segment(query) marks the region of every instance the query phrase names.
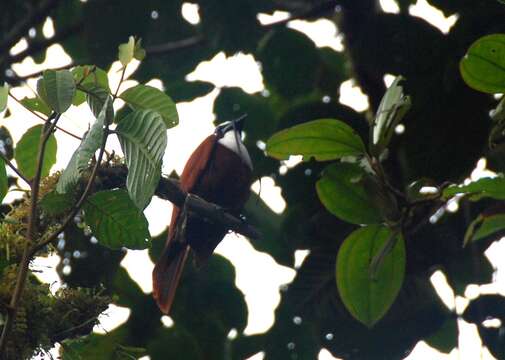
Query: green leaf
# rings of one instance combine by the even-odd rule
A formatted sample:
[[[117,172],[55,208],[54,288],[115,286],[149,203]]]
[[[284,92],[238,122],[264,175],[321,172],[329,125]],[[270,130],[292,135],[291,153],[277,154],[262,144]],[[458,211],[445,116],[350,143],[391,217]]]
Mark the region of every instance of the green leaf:
[[[92,157],[101,145],[103,140],[104,124],[105,115],[108,108],[109,101],[106,101],[97,119],[89,131],[84,136],[79,146],[73,154],[69,162],[60,177],[56,187],[56,191],[61,194],[66,193],[73,188],[75,184],[79,181],[80,176],[83,171],[88,168],[89,162]]]
[[[19,169],[23,175],[29,179],[33,178],[35,175],[37,166],[36,161],[38,153],[41,134],[43,130],[43,125],[37,125],[27,130],[16,145],[14,156]],[[41,175],[44,177],[48,175],[51,168],[56,163],[57,143],[54,134],[51,134],[48,139],[43,158],[42,171]]]
[[[144,48],[142,47],[141,43],[141,39],[139,39],[139,40],[135,42],[134,51],[134,52],[133,56],[136,60],[141,61],[145,58],[146,54],[146,52]]]
[[[104,122],[108,124],[112,123],[114,116],[114,111],[112,102],[112,98],[108,90],[101,87],[92,87],[87,90],[86,96],[86,100],[93,114],[98,118],[101,111],[103,107],[107,100],[108,100],[107,110]]]
[[[57,71],[53,70],[44,71],[43,76],[37,83],[37,91],[40,97],[57,113],[62,113],[68,109],[72,103],[76,89],[76,85],[72,73],[67,70],[61,70]]]
[[[119,97],[133,107],[133,108],[141,110],[153,110],[157,112],[162,116],[167,128],[170,128],[177,125],[179,120],[175,104],[170,97],[160,90],[150,86],[140,84],[123,92]]]
[[[106,91],[110,92],[107,73],[102,69],[98,68],[94,66],[86,65],[78,66],[73,69],[72,72],[75,82],[81,84],[79,85],[89,90],[90,90],[96,87],[99,87],[106,90]],[[73,105],[77,106],[81,104],[86,101],[86,93],[80,90],[77,90],[73,100]]]
[[[148,223],[143,213],[138,209],[124,190],[111,190],[105,191],[97,192],[87,200],[83,208],[84,212],[84,220],[91,228],[93,233],[97,238],[99,243],[110,248],[115,249],[126,247],[130,249],[144,249],[149,247],[150,243],[150,235],[148,229]]]
[[[262,65],[262,73],[264,81],[269,90],[275,90],[275,92],[286,98],[294,98],[298,96],[304,96],[314,90],[315,87],[321,74],[322,62],[318,49],[312,40],[305,34],[296,30],[283,27],[266,32],[264,36],[259,43],[255,55]]]
[[[76,66],[72,71],[75,82],[81,85],[91,85],[102,88],[106,90],[110,91],[107,72],[102,69],[95,66],[88,65]]]
[[[34,111],[41,113],[47,116],[51,115],[51,109],[42,99],[38,97],[34,98],[28,98],[26,97],[21,100],[22,105],[28,109]]]
[[[443,192],[444,198],[449,198],[454,196],[458,194],[472,194],[477,195],[475,198],[489,197],[500,200],[505,200],[505,177],[501,174],[495,177],[488,177],[482,178],[467,185],[457,186],[459,185],[452,185],[446,188]]]
[[[464,242],[464,246],[472,242],[482,239],[505,229],[505,214],[495,214],[491,215],[479,215],[469,226],[465,235]]]
[[[120,44],[118,50],[118,58],[121,63],[123,67],[128,65],[134,57],[135,45],[135,40],[133,36],[130,36],[128,42],[126,43]]]
[[[380,103],[375,119],[373,128],[372,147],[375,155],[379,156],[388,145],[394,132],[396,126],[403,118],[411,106],[411,98],[403,94],[403,87],[399,84],[404,80],[402,76],[398,76],[387,90]]]
[[[447,260],[443,269],[449,285],[457,296],[464,296],[467,285],[474,284],[480,285],[492,283],[495,270],[487,257],[483,254],[477,253],[470,247],[460,252],[458,256]]]
[[[434,348],[443,353],[448,354],[456,347],[458,346],[458,329],[457,320],[455,316],[446,320],[442,326],[433,334],[427,338],[425,340],[428,345]]]
[[[212,91],[216,87],[212,83],[201,81],[188,81],[182,80],[180,81],[173,81],[166,85],[165,90],[167,94],[169,94],[173,101],[177,103],[182,102],[191,101],[199,97],[204,96]]]
[[[337,255],[336,276],[338,289],[343,302],[348,311],[359,321],[370,328],[385,315],[395,300],[401,288],[405,273],[405,247],[403,237],[399,237],[391,252],[385,256],[381,266],[377,270],[374,280],[371,277],[369,271],[370,262],[379,252],[392,235],[390,229],[377,225],[372,225],[361,228],[353,232],[346,238]]]
[[[366,174],[358,165],[347,163],[336,163],[330,165],[324,169],[322,178],[317,182],[316,187],[319,198],[325,207],[334,215],[348,222],[356,224],[368,224],[381,222],[382,219],[379,210],[374,205],[373,199],[368,196],[363,183],[363,179]]]
[[[353,129],[342,121],[331,119],[320,119],[297,125],[279,132],[275,134],[268,140],[266,150],[269,156],[279,159],[286,159],[291,155],[302,155],[307,159],[313,157],[317,160],[321,161],[332,160],[347,156],[353,156],[362,155],[365,150],[364,145],[361,139]]]
[[[142,110],[137,110],[124,118],[119,124],[116,129],[122,149],[126,159],[128,169],[127,186],[128,191],[132,199],[139,208],[143,210],[149,203],[161,176],[161,165],[167,142],[166,127],[161,116],[156,111]]]
[[[4,84],[3,86],[0,86],[0,112],[1,112],[5,110],[7,106],[7,102],[8,98],[9,88],[8,84]]]
[[[7,193],[8,189],[8,183],[6,169],[4,160],[0,157],[0,202],[2,201]]]
[[[91,334],[87,336],[74,339],[67,339],[61,343],[60,353],[62,360],[84,360],[88,359],[111,360],[128,360],[139,359],[147,354],[146,349],[121,345],[128,342],[129,332],[127,325],[122,325],[104,335],[100,334]]]
[[[39,204],[43,211],[50,215],[59,215],[64,213],[73,206],[74,202],[73,196],[69,193],[65,194],[61,194],[56,191],[51,191],[44,196],[41,200]]]
[[[505,34],[492,34],[480,38],[471,45],[466,54],[460,62],[460,72],[465,82],[471,87],[477,90],[488,93],[505,93]]]

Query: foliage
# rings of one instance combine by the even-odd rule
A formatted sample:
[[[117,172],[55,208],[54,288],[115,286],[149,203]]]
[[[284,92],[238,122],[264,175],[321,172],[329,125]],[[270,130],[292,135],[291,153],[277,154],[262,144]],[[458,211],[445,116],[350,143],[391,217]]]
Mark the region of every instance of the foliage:
[[[237,1],[196,0],[200,18],[198,25],[187,22],[180,11],[184,1],[67,0],[58,2],[8,1],[0,17],[3,29],[12,29],[0,39],[0,108],[8,128],[16,88],[28,78],[38,78],[37,95],[18,101],[47,122],[29,130],[16,144],[1,130],[5,159],[14,159],[20,174],[0,171],[0,195],[17,187],[20,175],[30,182],[36,175],[35,159],[45,138],[46,146],[41,169],[43,178],[49,174],[58,150],[53,136],[60,113],[69,116],[68,108],[88,102],[92,126],[82,139],[65,170],[30,184],[39,186],[37,226],[31,237],[28,222],[34,192],[2,207],[0,229],[0,304],[9,303],[26,243],[37,257],[53,250],[63,259],[56,271],[68,287],[68,294],[50,295],[48,287],[35,281],[30,270],[18,308],[18,317],[12,329],[16,342],[9,345],[8,359],[27,358],[60,342],[63,358],[135,358],[148,354],[152,359],[177,358],[182,353],[189,359],[243,359],[262,351],[266,359],[315,359],[322,348],[344,359],[403,359],[421,339],[447,354],[457,345],[457,316],[443,306],[429,280],[435,268],[441,270],[456,293],[462,295],[467,285],[491,283],[494,271],[483,252],[504,233],[504,200],[505,100],[497,101],[488,94],[503,93],[505,7],[501,1],[489,1],[484,5],[471,1],[428,0],[447,16],[457,12],[458,20],[447,35],[407,11],[413,0],[397,0],[401,14],[384,14],[373,1]],[[172,312],[173,326],[165,327],[152,297],[144,293],[119,264],[125,253],[121,248],[148,248],[153,261],[158,257],[167,233],[148,241],[147,221],[141,213],[155,192],[168,131],[180,122],[175,102],[190,101],[215,89],[212,83],[188,80],[188,73],[220,52],[250,54],[259,62],[265,90],[251,95],[238,88],[220,87],[213,107],[218,123],[248,112],[244,138],[254,164],[255,177],[272,176],[287,205],[278,215],[254,195],[244,209],[247,219],[261,230],[265,238],[251,245],[293,270],[295,250],[310,250],[292,282],[282,291],[273,326],[261,335],[244,335],[247,313],[243,294],[236,288],[234,268],[226,259],[214,255],[206,269],[186,268]],[[471,301],[461,317],[477,326],[484,345],[498,358],[503,358],[503,326],[489,329],[484,321],[491,317],[504,321],[502,295],[485,295]],[[306,35],[286,25],[293,19],[332,20],[345,38],[345,51],[318,46]],[[70,67],[20,77],[16,65],[28,57],[40,64],[52,43],[59,43],[73,61]],[[89,334],[97,316],[109,302],[131,309],[127,322],[106,335]],[[360,113],[338,102],[341,84],[350,77],[369,98],[369,111]],[[135,58],[140,63],[129,79],[139,83],[126,90],[111,88],[107,74],[113,61],[119,61],[124,82]],[[496,176],[465,183],[478,159],[484,157]],[[272,14],[278,10],[289,12],[290,19],[267,25],[259,23],[258,14]],[[125,159],[111,157],[104,147],[113,136],[119,138]],[[291,155],[302,155],[304,161],[288,169],[283,161]],[[42,29],[48,16],[54,25],[55,35],[47,39]],[[462,211],[446,212],[447,202],[457,200]],[[16,54],[9,50],[23,38],[28,46]],[[154,78],[162,80],[164,91],[145,84]],[[127,166],[129,174],[118,180],[114,172]],[[393,74],[395,79],[387,90],[383,77]],[[3,325],[9,311],[2,304],[0,310]],[[125,106],[117,112],[117,99],[124,100]],[[49,324],[63,324],[59,330],[48,329]],[[238,336],[227,337],[233,328]],[[64,223],[63,233],[54,237]]]

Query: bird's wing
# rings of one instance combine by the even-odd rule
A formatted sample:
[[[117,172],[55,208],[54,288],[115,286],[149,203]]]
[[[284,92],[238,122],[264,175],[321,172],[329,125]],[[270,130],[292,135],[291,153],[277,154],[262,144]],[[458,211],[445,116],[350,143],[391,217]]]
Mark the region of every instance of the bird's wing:
[[[166,245],[160,257],[156,263],[153,272],[153,296],[157,302],[160,309],[163,313],[168,314],[174,299],[176,290],[189,252],[189,247],[185,241],[181,236],[176,236],[179,223],[182,219],[180,215],[181,211],[178,207],[174,206],[171,219]],[[182,173],[180,179],[181,188],[187,192],[191,192],[197,186],[200,179],[208,166],[209,160],[214,151],[217,140],[214,135],[210,135],[197,147],[188,160]]]

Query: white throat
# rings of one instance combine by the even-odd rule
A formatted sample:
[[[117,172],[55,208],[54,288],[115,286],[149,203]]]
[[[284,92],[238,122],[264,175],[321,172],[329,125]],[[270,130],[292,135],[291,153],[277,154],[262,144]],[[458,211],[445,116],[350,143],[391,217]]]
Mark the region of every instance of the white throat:
[[[239,155],[246,165],[252,170],[253,168],[251,159],[247,150],[239,136],[236,137],[234,131],[227,131],[222,138],[218,140],[218,143],[224,146]]]

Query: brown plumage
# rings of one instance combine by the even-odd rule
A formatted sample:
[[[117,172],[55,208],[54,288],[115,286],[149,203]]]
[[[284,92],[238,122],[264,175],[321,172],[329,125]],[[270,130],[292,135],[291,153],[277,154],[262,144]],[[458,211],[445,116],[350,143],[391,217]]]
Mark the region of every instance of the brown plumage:
[[[205,139],[192,154],[186,164],[180,179],[181,188],[185,191],[199,196],[206,200],[217,204],[238,215],[249,196],[252,174],[251,168],[242,160],[240,155],[221,144],[216,134],[212,134]],[[203,265],[209,258],[216,247],[226,234],[227,230],[221,225],[211,223],[195,215],[190,214],[187,218],[184,236],[175,236],[179,223],[183,220],[180,209],[174,206],[165,248],[153,271],[153,295],[163,313],[168,314],[172,305],[176,291],[189,251],[192,249],[197,266]]]

